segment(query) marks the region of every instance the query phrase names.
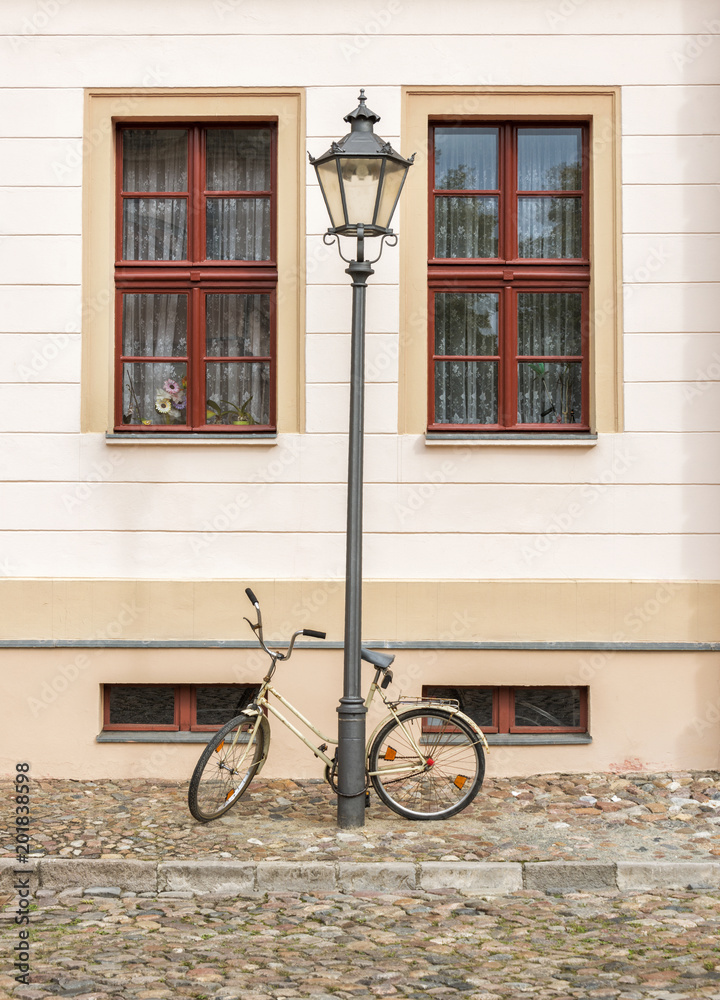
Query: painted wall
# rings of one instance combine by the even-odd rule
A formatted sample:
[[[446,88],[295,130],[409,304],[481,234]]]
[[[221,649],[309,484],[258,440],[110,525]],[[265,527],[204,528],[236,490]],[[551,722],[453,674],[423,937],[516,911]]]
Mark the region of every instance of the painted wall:
[[[521,2],[437,5],[421,0],[390,0],[373,12],[350,4],[189,0],[175,4],[12,1],[0,11],[2,112],[0,123],[0,373],[4,403],[0,417],[3,573],[10,577],[238,578],[325,578],[342,574],[350,290],[342,263],[320,243],[327,220],[310,168],[307,191],[306,434],[282,436],[273,448],[107,446],[102,435],[79,435],[83,154],[92,158],[92,135],[83,140],[83,87],[299,86],[307,88],[307,147],[317,154],[345,129],[341,117],[354,106],[359,84],[383,118],[378,131],[401,147],[401,85],[622,86],[622,128],[624,336],[624,434],[602,435],[595,448],[428,448],[418,435],[398,435],[399,252],[387,250],[372,281],[368,301],[366,574],[381,579],[443,578],[715,579],[720,561],[720,361],[716,335],[720,303],[716,270],[720,208],[716,171],[720,151],[716,4],[700,0]],[[221,544],[192,546],[214,524],[223,525]],[[226,526],[224,515],[241,490],[250,502]],[[581,510],[561,532],[557,520],[577,504]]]
[[[468,684],[476,682],[479,672],[485,684],[589,684],[591,744],[571,746],[493,746],[488,761],[488,775],[522,775],[551,772],[713,770],[720,766],[720,654],[611,652],[597,657],[576,651],[404,651],[398,652],[393,668],[395,677],[390,693],[395,697],[420,695],[422,683]],[[17,709],[4,722],[3,744],[31,762],[35,776],[98,778],[160,777],[187,781],[202,749],[200,744],[96,743],[101,723],[99,689],[102,682],[159,683],[247,682],[261,679],[257,654],[246,650],[56,650],[6,650],[0,693],[13,699]],[[299,650],[287,666],[280,665],[276,677],[277,689],[330,738],[336,733],[337,696],[342,672],[342,653],[338,650]],[[322,765],[276,720],[272,722],[271,751],[262,776],[322,777]],[[386,713],[376,703],[368,717],[368,736]],[[20,695],[10,676],[23,670],[28,694]],[[367,668],[362,681],[365,690],[372,677]]]
[[[409,156],[402,127],[404,87],[620,88],[622,352],[622,426],[590,447],[432,446],[419,434],[398,434],[401,380],[401,251],[387,249],[368,288],[365,576],[379,583],[368,605],[366,636],[435,640],[449,633],[453,600],[416,605],[408,586],[456,587],[463,606],[479,609],[474,637],[488,638],[718,641],[720,547],[720,292],[716,264],[720,247],[720,59],[720,13],[715,0],[447,0],[379,0],[371,8],[335,0],[177,0],[172,5],[151,0],[11,0],[0,7],[0,592],[0,639],[113,638],[129,586],[143,612],[129,631],[145,639],[239,635],[241,587],[289,586],[279,621],[309,592],[343,577],[350,296],[343,263],[321,243],[327,217],[310,167],[305,178],[305,307],[298,320],[305,374],[299,387],[303,433],[282,433],[274,445],[108,444],[102,433],[80,433],[81,355],[93,303],[82,298],[83,187],[96,145],[82,130],[87,88],[305,88],[307,150],[317,155],[342,133],[362,85],[381,120],[377,131]],[[622,653],[590,681],[592,746],[499,749],[490,765],[503,773],[641,767],[717,767],[718,725],[706,715],[718,699],[715,653]],[[5,729],[3,755],[9,759],[43,720],[38,765],[44,772],[77,776],[128,775],[148,766],[159,776],[186,776],[196,747],[98,746],[99,685],[115,679],[224,680],[230,653],[110,651],[35,719],[28,702],[76,654],[66,650],[3,649],[0,679],[4,695],[21,705]],[[476,656],[448,650],[423,680],[442,684],[455,669],[469,683],[507,683],[507,663],[521,663],[517,683],[549,683],[578,653],[549,654]],[[644,615],[663,581],[675,581],[683,596]],[[297,774],[294,755],[278,741],[269,770]],[[339,654],[327,652],[312,673],[333,687]],[[213,589],[214,612],[186,591],[194,583]],[[584,596],[561,597],[558,588],[578,584]],[[334,727],[334,691],[321,710]],[[300,691],[307,682],[300,670],[289,683]],[[400,211],[399,236],[410,227]]]

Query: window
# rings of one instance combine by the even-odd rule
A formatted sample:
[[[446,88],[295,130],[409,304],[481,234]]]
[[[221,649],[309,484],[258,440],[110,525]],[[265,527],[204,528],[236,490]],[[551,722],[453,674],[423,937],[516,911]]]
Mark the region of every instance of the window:
[[[429,383],[429,431],[447,431],[461,427],[479,431],[589,431],[589,349],[588,326],[590,268],[588,220],[588,128],[583,122],[550,124],[464,121],[431,123],[429,156],[431,180],[429,275],[430,374]]]
[[[587,733],[587,689],[579,687],[521,687],[441,686],[429,685],[423,687],[423,697],[450,698],[458,701],[461,710],[477,723],[486,734]]]
[[[258,686],[248,685],[106,685],[104,689],[104,731],[141,731],[192,732],[215,731],[239,713],[252,699]]]
[[[188,431],[250,433],[275,429],[275,302],[277,279],[275,243],[276,131],[273,122],[185,124],[175,122],[167,125],[119,125],[117,151],[115,431]]]

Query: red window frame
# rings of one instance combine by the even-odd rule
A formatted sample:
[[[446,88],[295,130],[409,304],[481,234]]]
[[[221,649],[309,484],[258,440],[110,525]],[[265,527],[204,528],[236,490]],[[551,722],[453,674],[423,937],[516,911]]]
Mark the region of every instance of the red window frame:
[[[580,726],[520,726],[515,724],[515,709],[517,693],[526,690],[555,688],[559,690],[567,690],[578,686],[554,685],[503,686],[479,685],[442,685],[423,685],[423,697],[441,697],[428,693],[439,688],[444,689],[450,688],[455,691],[472,690],[479,687],[492,691],[492,725],[480,726],[485,734],[519,734],[588,733],[588,688],[579,686],[580,698]]]
[[[116,148],[115,319],[114,428],[116,432],[246,434],[276,431],[276,297],[278,278],[276,240],[277,224],[277,120],[245,119],[197,123],[180,120],[169,122],[125,122],[118,126]],[[188,365],[187,424],[149,425],[123,423],[123,364],[151,360],[123,354],[122,329],[123,295],[129,293],[169,293],[187,296],[187,355],[183,357],[152,357],[152,363],[174,362]],[[123,134],[127,129],[182,129],[188,131],[188,189],[183,192],[136,192],[123,190]],[[205,295],[222,293],[265,294],[269,296],[270,355],[264,356],[221,358],[207,355],[205,348]],[[208,259],[206,255],[206,205],[208,200],[222,197],[243,198],[269,197],[270,203],[270,258],[262,261],[232,261]],[[219,128],[243,128],[270,130],[271,186],[269,191],[220,191],[205,188],[207,131]],[[187,200],[187,237],[188,259],[179,261],[161,260],[123,260],[123,203],[127,198],[148,198],[183,198]],[[236,425],[207,423],[205,399],[205,365],[223,361],[269,365],[269,420],[268,424]]]
[[[589,158],[590,128],[586,119],[567,118],[548,120],[464,119],[436,117],[429,123],[428,330],[428,432],[514,432],[551,433],[590,430],[589,369],[589,287],[590,283],[589,184],[590,179]],[[520,190],[517,183],[518,133],[521,128],[580,127],[582,138],[582,190],[544,191]],[[524,292],[577,292],[581,294],[581,354],[531,356],[518,354],[517,325],[517,296]],[[437,422],[435,418],[435,379],[436,363],[443,360],[478,361],[496,361],[498,365],[498,421],[492,424],[451,424]],[[498,128],[498,189],[456,190],[435,187],[435,128],[453,126]],[[438,355],[435,350],[435,295],[443,292],[494,293],[498,295],[498,355]],[[582,412],[578,421],[563,423],[521,423],[517,421],[518,364],[527,361],[581,363],[581,394]],[[435,220],[437,199],[448,197],[472,197],[493,196],[498,198],[498,256],[494,258],[440,258],[435,256]],[[530,258],[518,256],[518,201],[520,197],[579,198],[581,207],[581,258]]]
[[[194,685],[150,684],[104,684],[103,689],[103,731],[128,731],[175,732],[179,731],[192,732],[214,732],[224,723],[209,725],[197,723],[197,687],[236,687],[239,695],[242,691],[257,685],[212,683]],[[112,688],[144,687],[173,689],[174,695],[174,723],[170,725],[160,724],[149,725],[142,723],[110,723],[110,693]]]

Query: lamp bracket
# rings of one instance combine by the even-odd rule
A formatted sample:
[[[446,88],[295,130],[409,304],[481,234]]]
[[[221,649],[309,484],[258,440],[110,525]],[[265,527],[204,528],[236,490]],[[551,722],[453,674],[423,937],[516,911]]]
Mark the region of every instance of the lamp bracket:
[[[379,255],[366,263],[372,264],[376,263],[381,257],[386,241],[388,246],[393,247],[397,245],[398,241],[398,235],[393,232],[381,234],[380,249]],[[323,236],[323,241],[325,245],[330,246],[337,242],[338,253],[342,260],[349,264],[354,263],[354,261],[344,256],[341,251],[340,234],[327,231]],[[358,233],[358,247],[356,260],[360,261],[364,261],[364,237]]]

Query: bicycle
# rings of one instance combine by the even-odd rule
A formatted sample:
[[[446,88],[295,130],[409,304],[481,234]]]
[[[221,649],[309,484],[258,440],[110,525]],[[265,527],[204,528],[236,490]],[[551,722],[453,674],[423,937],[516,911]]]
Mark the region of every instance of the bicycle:
[[[361,658],[376,668],[365,701],[366,709],[378,694],[390,714],[379,723],[368,740],[366,754],[366,805],[371,783],[380,799],[391,809],[405,818],[421,820],[446,819],[464,809],[476,796],[482,784],[488,747],[482,731],[471,718],[461,712],[456,700],[403,698],[391,702],[384,694],[394,677],[390,668],[395,656],[362,647]],[[266,646],[259,603],[251,589],[245,591],[257,614],[257,623],[245,619],[272,662],[251,703],[213,735],[200,756],[189,785],[188,804],[193,817],[205,823],[223,815],[237,802],[266,762],[270,741],[269,713],[280,721],[325,764],[325,778],[337,794],[337,750],[332,758],[327,755],[328,743],[337,746],[337,740],[324,735],[270,684],[279,661],[289,661],[299,635],[324,639],[325,633],[303,628],[293,634],[285,652]],[[270,694],[323,742],[317,747],[267,699]]]

